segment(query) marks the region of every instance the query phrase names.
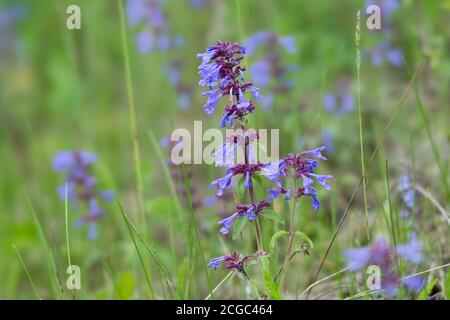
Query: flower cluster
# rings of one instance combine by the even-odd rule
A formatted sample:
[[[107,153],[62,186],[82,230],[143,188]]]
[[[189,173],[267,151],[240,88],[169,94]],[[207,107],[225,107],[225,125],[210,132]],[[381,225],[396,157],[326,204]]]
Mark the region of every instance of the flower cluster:
[[[226,107],[221,122],[221,127],[233,126],[236,119],[243,120],[246,115],[254,111],[255,107],[252,101],[246,99],[245,94],[248,90],[252,93],[254,100],[260,97],[259,90],[253,86],[252,82],[246,82],[244,78],[245,67],[240,65],[246,51],[245,47],[237,43],[233,43],[217,41],[215,45],[208,47],[207,52],[196,55],[203,60],[199,67],[199,74],[201,78],[199,85],[203,87],[207,87],[210,89],[201,95],[209,97],[203,109],[207,115],[212,115],[214,112],[220,99],[225,96],[229,96],[229,103]]]
[[[264,46],[264,51],[261,56],[249,67],[255,84],[268,91],[262,99],[261,103],[263,108],[269,108],[273,103],[276,93],[287,93],[292,88],[292,84],[288,77],[290,73],[297,69],[296,65],[283,64],[282,59],[282,55],[279,49],[281,47],[291,54],[295,54],[297,50],[294,37],[290,36],[280,37],[272,31],[261,31],[252,35],[246,39],[247,50],[249,55],[253,55],[258,48]]]
[[[202,94],[209,98],[203,108],[208,115],[213,114],[220,99],[225,96],[229,98],[221,123],[221,127],[234,127],[236,124],[241,131],[235,130],[233,134],[228,135],[225,144],[215,152],[216,166],[224,166],[228,167],[224,177],[215,180],[210,184],[218,189],[216,195],[220,197],[231,186],[233,177],[239,176],[245,189],[249,191],[250,203],[246,204],[238,204],[233,214],[219,221],[220,232],[225,235],[229,233],[236,219],[247,219],[255,222],[256,229],[259,229],[257,220],[260,215],[264,215],[264,209],[270,207],[270,201],[274,199],[276,192],[290,194],[285,198],[297,198],[303,195],[313,197],[313,205],[316,211],[319,207],[316,191],[313,187],[313,179],[328,189],[327,181],[333,177],[314,174],[314,172],[318,165],[317,161],[310,158],[325,159],[322,155],[323,147],[312,150],[290,155],[273,163],[260,163],[254,158],[255,144],[259,138],[256,132],[248,134],[245,130],[246,116],[254,111],[256,105],[244,97],[247,91],[251,92],[254,99],[261,97],[258,88],[254,87],[252,82],[245,81],[244,74],[246,70],[241,64],[247,49],[238,43],[233,43],[217,41],[215,45],[208,47],[207,52],[197,55],[203,60],[199,67],[199,74],[201,78],[199,85],[203,87],[208,87],[209,91]],[[252,179],[260,179],[261,175],[275,183],[278,189],[270,191],[269,198],[257,201],[254,196]],[[235,269],[242,272],[248,256],[239,261],[239,254],[234,253],[230,256],[223,256],[212,259],[208,266],[216,269],[220,263],[226,261],[228,269]],[[301,178],[304,186],[293,191],[283,186],[281,178],[291,176],[296,180]],[[244,151],[244,161],[233,161],[240,148]],[[256,255],[264,254],[262,248],[259,234],[257,234],[258,251]],[[291,48],[286,40],[280,40],[287,48]]]
[[[226,188],[228,188],[231,184],[232,178],[237,175],[241,175],[245,176],[245,188],[248,189],[252,188],[252,181],[251,177],[262,170],[265,165],[258,163],[252,164],[237,164],[230,167],[226,172],[225,176],[221,178],[214,180],[210,185],[218,187],[217,196],[221,196]]]
[[[262,174],[269,179],[275,182],[277,188],[268,190],[269,196],[269,200],[273,200],[283,194],[285,199],[298,198],[302,196],[307,196],[312,198],[312,204],[314,209],[317,210],[321,207],[317,197],[317,192],[313,186],[314,180],[328,190],[332,188],[326,182],[334,177],[330,175],[319,175],[315,173],[315,170],[318,166],[318,161],[310,158],[322,159],[325,160],[327,159],[320,153],[325,150],[324,146],[318,148],[301,152],[296,154],[291,154],[284,158],[265,167]],[[295,188],[284,186],[280,179],[283,177],[293,177],[295,184]],[[302,181],[302,185],[297,185],[297,182],[300,178]]]
[[[373,66],[379,67],[386,63],[398,68],[403,66],[403,54],[401,49],[395,48],[392,44],[392,39],[394,35],[394,28],[391,20],[394,12],[400,8],[400,0],[366,0],[366,8],[370,5],[377,5],[380,7],[383,23],[384,34],[387,36],[379,45],[367,52],[368,56],[371,61]]]
[[[141,53],[147,53],[153,51],[167,51],[180,45],[182,41],[181,38],[170,36],[166,18],[162,9],[163,0],[128,0],[126,10],[129,24],[134,27],[139,25],[141,31],[136,35],[136,40],[138,48]]]
[[[354,99],[349,87],[349,83],[346,78],[341,78],[336,82],[332,91],[325,94],[323,101],[324,106],[327,111],[334,114],[338,116],[342,116],[350,112],[354,109]]]
[[[378,46],[370,51],[369,54],[372,63],[375,67],[379,67],[386,62],[390,64],[395,67],[401,67],[403,64],[403,55],[401,50],[397,48],[393,48],[389,42],[383,42]]]
[[[380,268],[381,274],[380,292],[390,296],[394,296],[399,285],[403,284],[411,291],[417,292],[421,290],[424,284],[424,280],[419,276],[414,276],[401,278],[394,268],[394,259],[399,258],[403,258],[414,264],[418,264],[422,259],[422,244],[416,238],[414,234],[411,234],[409,243],[397,246],[394,252],[384,239],[379,239],[370,246],[356,249],[345,250],[344,254],[347,260],[347,268],[354,272],[358,271],[368,265],[375,265]]]
[[[218,222],[219,225],[222,225],[220,232],[225,235],[228,234],[231,229],[233,223],[236,218],[242,218],[246,215],[248,220],[255,220],[265,207],[270,207],[270,203],[265,200],[261,200],[256,203],[248,204],[238,204],[236,207],[236,212],[230,216]]]
[[[57,189],[61,200],[65,200],[67,193],[67,199],[75,206],[81,202],[85,203],[88,208],[88,213],[80,217],[76,223],[76,227],[81,227],[86,223],[88,226],[88,234],[90,238],[96,238],[97,234],[97,229],[96,225],[98,220],[104,215],[104,210],[100,207],[99,200],[109,202],[114,199],[114,192],[110,190],[99,191],[96,184],[96,179],[91,172],[91,166],[96,162],[97,158],[95,155],[84,151],[63,151],[56,154],[53,159],[53,167],[54,171],[66,174],[66,183],[62,185]]]
[[[184,61],[177,59],[178,60],[173,60],[168,64],[167,68],[169,80],[174,87],[179,96],[178,105],[181,110],[186,110],[190,108],[191,104],[191,97],[192,89],[189,85],[182,81],[182,77],[181,75],[183,70],[185,66]]]
[[[250,261],[253,258],[249,256],[245,256],[241,258],[239,253],[235,252],[232,252],[231,255],[226,255],[214,258],[208,263],[208,267],[212,267],[216,271],[220,263],[225,262],[226,264],[226,268],[230,270],[234,269],[238,271],[239,272],[244,272],[244,267],[246,263]]]
[[[406,207],[406,210],[401,210],[399,214],[400,214],[401,217],[409,217],[415,204],[417,196],[416,192],[414,190],[410,175],[404,175],[400,177],[400,182],[397,187],[397,191],[399,192],[404,203]]]

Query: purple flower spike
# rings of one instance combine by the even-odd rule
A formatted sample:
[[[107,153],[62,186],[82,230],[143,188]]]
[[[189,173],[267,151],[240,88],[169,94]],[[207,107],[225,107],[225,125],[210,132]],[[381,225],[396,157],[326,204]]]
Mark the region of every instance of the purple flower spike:
[[[411,277],[408,277],[400,281],[411,291],[413,291],[417,293],[421,291],[424,287],[425,286],[425,282],[423,278],[419,276],[415,276]]]
[[[406,244],[397,246],[396,250],[397,254],[403,257],[411,262],[416,264],[419,263],[422,259],[422,249],[423,247],[422,243],[417,241],[416,238],[415,234],[410,235],[410,242]]]
[[[91,167],[97,160],[97,156],[91,153],[83,151],[63,151],[56,154],[53,159],[53,169],[57,172],[61,172],[65,174],[66,182],[59,187],[58,193],[61,200],[65,202],[66,192],[66,184],[67,182],[67,198],[72,204],[73,209],[77,203],[84,203],[88,209],[88,213],[80,218],[75,225],[78,227],[88,224],[88,236],[93,239],[97,236],[96,222],[105,214],[100,206],[99,201],[111,202],[114,198],[114,192],[110,190],[99,191],[96,185],[96,179],[91,172]]]
[[[221,127],[233,126],[235,119],[243,120],[249,113],[253,112],[255,106],[252,101],[246,100],[245,93],[249,90],[255,99],[260,97],[259,90],[253,86],[252,82],[245,82],[244,75],[246,68],[240,65],[247,50],[238,43],[233,43],[217,41],[215,45],[209,47],[205,53],[198,54],[197,57],[202,58],[198,73],[200,75],[199,86],[210,88],[210,91],[205,92],[201,95],[209,97],[204,107],[206,115],[212,115],[216,108],[218,102],[222,97],[229,96],[228,103],[222,116]]]
[[[389,296],[395,296],[397,293],[397,289],[400,284],[404,284],[410,291],[419,291],[423,286],[423,280],[419,277],[406,277],[402,281],[400,276],[396,272],[394,266],[394,256],[403,257],[416,264],[421,260],[421,253],[422,245],[417,242],[413,234],[409,244],[397,246],[393,251],[390,245],[383,239],[376,240],[371,246],[357,249],[349,249],[344,252],[347,262],[347,268],[354,272],[362,269],[368,265],[375,265],[379,267],[381,272],[381,292]]]
[[[361,248],[359,249],[350,249],[345,251],[344,254],[348,262],[347,263],[347,268],[352,271],[356,271],[359,270],[365,266],[368,262],[370,258],[370,249],[368,248]]]
[[[264,109],[268,109],[273,104],[275,95],[284,95],[292,89],[292,82],[288,77],[299,68],[295,65],[291,65],[283,63],[283,56],[286,50],[290,54],[295,54],[297,50],[294,36],[285,36],[281,37],[270,31],[260,31],[250,36],[246,40],[249,55],[255,55],[258,48],[262,48],[261,52],[255,60],[256,62],[250,66],[253,81],[258,85],[266,89],[262,105]]]

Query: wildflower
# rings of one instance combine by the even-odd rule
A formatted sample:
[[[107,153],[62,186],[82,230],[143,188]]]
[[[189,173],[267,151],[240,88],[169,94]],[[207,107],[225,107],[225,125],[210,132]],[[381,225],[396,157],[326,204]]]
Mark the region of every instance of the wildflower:
[[[423,286],[423,281],[420,276],[408,277],[403,280],[400,277],[394,270],[394,256],[403,257],[415,264],[419,263],[422,257],[422,247],[421,243],[417,241],[414,235],[410,237],[410,242],[406,244],[397,246],[394,252],[384,239],[379,239],[370,246],[356,249],[345,250],[344,254],[347,260],[347,268],[354,272],[358,271],[367,265],[375,265],[379,267],[381,271],[381,288],[387,295],[391,296],[395,295],[397,288],[400,284],[404,284],[409,290],[419,292]]]
[[[179,96],[178,101],[178,105],[181,110],[186,110],[190,108],[191,104],[191,99],[192,89],[189,85],[182,81],[181,73],[185,66],[184,62],[180,60],[173,60],[168,64],[167,71],[170,82],[175,89]]]
[[[217,225],[222,225],[220,232],[225,235],[228,234],[231,229],[233,223],[236,218],[244,218],[246,215],[248,220],[255,220],[257,216],[261,213],[264,208],[270,206],[269,202],[265,200],[261,200],[256,203],[252,204],[240,204],[236,206],[236,212],[230,216],[226,218],[219,221]]]
[[[411,209],[414,206],[415,202],[415,194],[411,181],[411,177],[408,175],[402,175],[400,179],[400,183],[397,188],[397,189],[401,194],[401,196],[407,207],[407,208]]]
[[[327,190],[332,188],[326,183],[333,178],[331,175],[319,175],[314,173],[314,172],[318,165],[317,161],[308,157],[310,156],[317,159],[327,159],[320,153],[325,150],[324,146],[318,148],[301,152],[297,154],[291,154],[280,160],[264,167],[261,174],[267,178],[275,182],[278,188],[274,189],[268,190],[269,195],[268,199],[272,200],[276,198],[281,194],[285,194],[285,200],[289,200],[292,198],[298,198],[302,196],[307,196],[311,198],[313,207],[316,211],[321,207],[317,197],[317,192],[313,186],[314,180]],[[283,177],[291,177],[296,180],[301,179],[303,184],[295,190],[283,186],[280,180]]]
[[[262,105],[264,109],[269,108],[273,103],[275,95],[279,93],[287,93],[292,87],[291,81],[287,78],[289,74],[297,69],[295,65],[282,64],[282,56],[279,48],[284,48],[290,54],[295,54],[297,50],[294,37],[290,36],[280,37],[273,32],[269,31],[261,31],[252,35],[246,39],[247,49],[249,55],[254,55],[256,50],[260,47],[264,48],[263,52],[259,58],[250,66],[250,70],[253,77],[253,81],[259,86],[267,89],[267,93],[262,99]]]
[[[370,51],[368,54],[372,62],[375,67],[379,67],[385,62],[386,62],[397,68],[401,67],[403,64],[403,55],[401,50],[397,48],[393,48],[389,43],[383,42],[378,46]]]
[[[332,92],[325,94],[323,101],[324,106],[326,110],[336,115],[341,116],[352,111],[354,108],[354,99],[352,94],[349,89],[349,83],[344,79],[340,79],[342,80],[337,81]]]
[[[229,103],[225,109],[221,122],[221,127],[233,126],[235,119],[243,120],[247,114],[251,113],[255,108],[253,103],[245,98],[246,91],[249,91],[255,100],[260,97],[259,90],[253,87],[252,82],[246,82],[244,78],[245,67],[241,66],[241,62],[246,52],[245,48],[237,43],[233,43],[217,41],[215,45],[208,47],[207,52],[196,55],[203,60],[199,67],[199,74],[201,78],[199,82],[200,86],[210,88],[201,95],[209,97],[203,109],[207,115],[212,115],[214,112],[220,99],[225,96],[229,96]]]
[[[245,256],[241,258],[239,253],[235,252],[232,252],[231,255],[225,255],[220,257],[214,258],[208,263],[208,267],[212,267],[216,271],[220,263],[225,262],[226,264],[226,268],[230,270],[234,269],[235,270],[239,272],[244,272],[244,268],[251,258],[250,256]]]
[[[85,203],[88,208],[88,213],[80,218],[76,224],[78,228],[87,223],[89,226],[88,236],[94,239],[97,235],[96,228],[96,222],[105,214],[98,203],[99,199],[110,203],[114,198],[114,192],[110,190],[99,191],[96,186],[96,180],[91,171],[91,167],[97,160],[97,156],[91,153],[84,151],[63,151],[56,154],[53,159],[53,167],[54,171],[66,174],[66,184],[62,185],[57,189],[61,200],[65,200],[67,193],[67,199],[72,202],[73,207],[80,202]]]
[[[126,7],[126,11],[128,18],[129,24],[134,27],[140,26],[140,30],[136,36],[136,40],[138,48],[141,53],[148,53],[152,51],[167,51],[175,47],[179,46],[182,42],[180,38],[170,36],[166,19],[162,9],[162,0],[129,0]]]
[[[245,188],[248,189],[252,188],[251,176],[261,171],[264,165],[259,163],[254,164],[237,164],[229,168],[226,172],[225,176],[221,178],[214,180],[210,185],[218,187],[217,196],[221,196],[226,188],[228,188],[231,184],[232,178],[237,175],[241,175],[245,176]]]

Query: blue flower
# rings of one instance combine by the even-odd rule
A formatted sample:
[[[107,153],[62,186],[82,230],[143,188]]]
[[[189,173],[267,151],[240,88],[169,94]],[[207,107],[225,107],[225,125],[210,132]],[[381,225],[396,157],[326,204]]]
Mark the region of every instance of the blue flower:
[[[397,192],[398,190],[401,194],[401,198],[405,203],[408,209],[410,209],[414,207],[415,202],[416,194],[413,188],[413,185],[411,181],[411,177],[408,175],[404,175],[400,177],[400,182],[397,188]]]
[[[200,69],[199,74],[201,76],[201,80],[199,81],[199,85],[203,87],[213,87],[217,85],[219,80],[219,75],[221,67],[220,65],[212,64],[206,64],[205,66]]]
[[[284,162],[283,158],[279,160],[275,161],[264,166],[261,173],[263,175],[268,179],[269,179],[275,182],[279,182],[281,176],[285,176],[286,175]]]
[[[233,175],[231,168],[229,169],[228,169],[225,176],[221,178],[215,180],[210,184],[213,186],[218,186],[218,190],[216,194],[217,196],[221,196],[223,194],[224,190],[225,189],[229,187],[231,183]]]
[[[292,81],[288,80],[288,75],[298,69],[296,65],[282,64],[281,54],[278,49],[282,46],[289,54],[294,54],[297,50],[294,37],[290,36],[279,37],[274,33],[270,31],[260,31],[247,38],[246,42],[249,55],[254,54],[256,49],[260,46],[264,45],[264,49],[262,56],[256,60],[254,64],[250,65],[250,68],[254,83],[264,88],[268,89],[262,104],[264,109],[269,108],[274,100],[274,95],[277,93],[285,95],[292,87]]]
[[[103,211],[98,203],[99,199],[110,203],[114,198],[114,192],[111,190],[98,191],[96,187],[96,179],[91,173],[91,167],[97,160],[97,156],[91,153],[83,151],[63,151],[56,154],[53,159],[53,169],[57,172],[61,172],[65,174],[66,182],[58,188],[58,192],[60,199],[64,201],[66,196],[66,185],[67,187],[67,198],[71,202],[74,209],[76,204],[84,202],[89,210],[87,214],[78,219],[76,226],[80,227],[85,224],[88,224],[88,236],[94,239],[97,235],[96,223],[98,219],[103,216]]]
[[[366,247],[365,248],[353,249],[349,249],[344,252],[344,254],[348,262],[347,263],[347,268],[352,271],[356,271],[362,269],[368,262],[370,258],[370,249]]]
[[[397,48],[392,48],[389,43],[385,42],[368,52],[371,59],[372,63],[375,67],[379,67],[386,61],[396,68],[403,66],[403,55],[401,50]]]
[[[157,50],[162,51],[167,51],[183,44],[180,37],[170,37],[166,18],[162,9],[162,0],[128,0],[126,10],[129,24],[134,27],[138,26],[140,30],[136,38],[138,49],[141,53],[146,53]]]
[[[221,233],[225,235],[228,234],[231,228],[235,218],[237,218],[239,214],[238,212],[237,212],[232,215],[218,222],[218,225],[222,225],[222,227],[220,230]]]
[[[419,292],[424,288],[425,284],[425,282],[423,278],[419,276],[410,276],[406,278],[401,280],[401,281],[410,291]]]
[[[229,96],[229,103],[226,107],[221,120],[221,127],[233,126],[235,119],[243,120],[247,114],[252,113],[255,107],[253,103],[245,98],[247,90],[251,92],[254,98],[257,99],[261,97],[258,89],[252,86],[252,82],[245,82],[244,75],[246,68],[240,65],[246,51],[246,48],[237,43],[232,43],[217,41],[216,45],[208,47],[207,51],[196,56],[202,59],[198,72],[200,76],[199,85],[210,89],[210,91],[201,94],[209,97],[204,107],[205,113],[209,115],[213,114],[216,108],[218,101],[224,96]]]
[[[266,87],[269,85],[271,74],[271,69],[270,62],[266,59],[261,59],[256,62],[250,66],[250,69],[254,83],[262,87]]]
[[[271,190],[267,190],[268,195],[269,193],[268,200],[268,201],[272,201],[277,198],[278,198],[278,197],[281,193],[281,189],[269,189]]]
[[[142,53],[147,53],[152,51],[154,47],[154,39],[153,34],[149,31],[142,31],[136,35],[136,41],[138,48],[138,50]]]
[[[319,159],[327,160],[327,158],[322,155],[321,152],[326,150],[326,147],[324,146],[322,146],[315,149],[304,151],[303,154],[311,155],[312,156]]]
[[[327,181],[333,178],[331,175],[319,175],[311,173],[310,173],[307,175],[314,177],[318,183],[322,185],[326,190],[331,190],[331,188],[328,184],[327,186]]]
[[[217,105],[217,104],[222,96],[221,90],[217,89],[216,90],[212,90],[207,92],[202,93],[203,96],[207,96],[209,98],[208,99],[204,107],[205,113],[208,115],[212,115],[214,112]]]
[[[422,245],[416,241],[415,236],[412,234],[410,243],[405,245],[400,245],[396,247],[394,252],[388,244],[384,239],[378,239],[370,246],[357,249],[348,249],[343,253],[347,261],[347,268],[351,271],[355,272],[363,268],[367,265],[375,265],[379,267],[381,272],[381,292],[387,295],[392,296],[396,294],[398,285],[402,283],[411,291],[419,291],[424,286],[421,277],[416,276],[410,277],[406,277],[402,280],[399,275],[395,272],[394,265],[394,253],[401,257],[403,257],[416,264],[420,261],[421,255]]]
[[[422,259],[422,250],[423,246],[422,243],[417,241],[415,234],[410,235],[410,239],[409,243],[401,245],[396,246],[396,252],[398,255],[403,257],[411,262],[416,264],[420,262]]]
[[[287,50],[287,52],[291,54],[295,54],[297,51],[296,42],[294,37],[292,36],[286,36],[278,38],[278,42]]]
[[[215,270],[217,270],[220,263],[224,262],[226,256],[222,256],[218,257],[211,259],[209,263],[208,262],[208,267],[212,267]]]

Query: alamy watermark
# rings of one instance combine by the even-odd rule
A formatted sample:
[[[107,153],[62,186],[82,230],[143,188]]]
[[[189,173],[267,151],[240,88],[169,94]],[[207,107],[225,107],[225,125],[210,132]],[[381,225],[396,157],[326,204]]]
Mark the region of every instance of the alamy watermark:
[[[187,164],[206,164],[227,165],[251,163],[267,163],[275,161],[279,159],[279,129],[226,129],[225,133],[219,129],[215,128],[210,128],[203,131],[202,121],[194,121],[193,137],[189,130],[184,128],[175,129],[172,133],[170,139],[173,144],[171,151],[171,159],[174,165]]]
[[[66,9],[66,14],[68,14],[68,16],[66,20],[66,25],[67,29],[72,30],[76,29],[79,30],[81,29],[81,8],[77,5],[69,5]]]

